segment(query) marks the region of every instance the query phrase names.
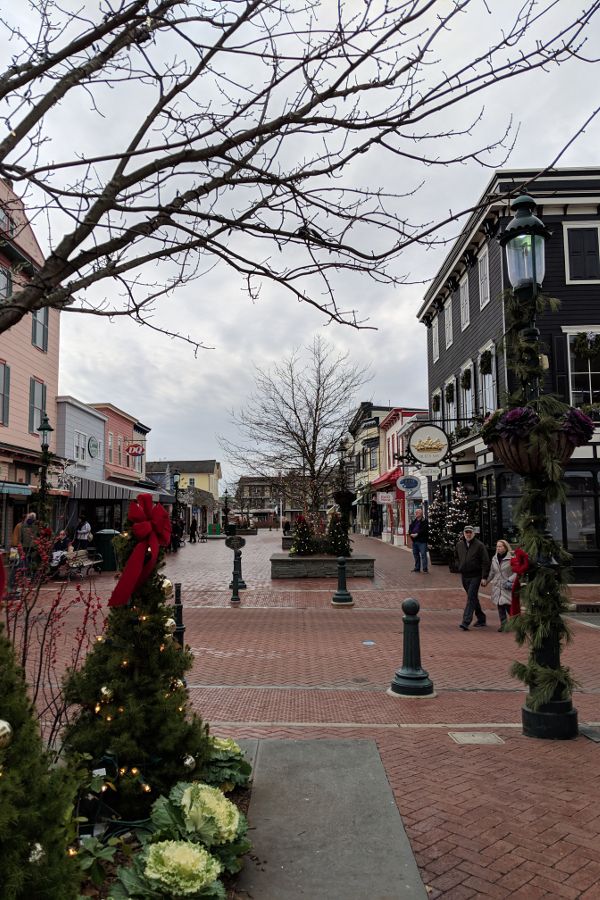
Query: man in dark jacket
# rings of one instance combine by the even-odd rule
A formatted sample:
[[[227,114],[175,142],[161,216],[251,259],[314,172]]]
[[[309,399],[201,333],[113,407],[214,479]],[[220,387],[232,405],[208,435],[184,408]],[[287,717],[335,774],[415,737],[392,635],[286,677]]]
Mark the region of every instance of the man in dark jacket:
[[[484,627],[486,623],[486,616],[481,607],[478,595],[479,586],[486,586],[490,568],[490,560],[488,552],[484,544],[476,537],[472,526],[466,525],[463,530],[463,535],[456,545],[455,550],[455,561],[462,578],[463,587],[467,595],[467,601],[463,615],[463,620],[459,627],[464,631],[468,630],[474,614],[477,620],[474,627]]]
[[[421,569],[421,561],[423,573],[428,573],[428,558],[427,553],[428,531],[428,521],[424,518],[422,509],[418,508],[415,512],[415,517],[409,527],[409,535],[413,542],[412,550],[413,548],[414,565],[413,572],[419,572]]]

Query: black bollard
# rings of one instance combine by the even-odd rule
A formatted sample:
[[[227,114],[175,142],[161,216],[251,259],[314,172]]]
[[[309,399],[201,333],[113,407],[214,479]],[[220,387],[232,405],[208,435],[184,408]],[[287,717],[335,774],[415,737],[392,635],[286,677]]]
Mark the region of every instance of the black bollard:
[[[175,639],[183,649],[184,643],[184,639],[185,627],[183,623],[183,607],[181,599],[181,583],[175,583],[174,588],[175,599],[173,608],[174,612],[174,617],[176,624],[174,635]]]
[[[409,598],[402,603],[404,628],[403,633],[403,655],[402,668],[396,671],[394,678],[387,693],[393,696],[416,697],[431,697],[435,696],[434,686],[427,673],[421,666],[419,628],[419,621],[418,613],[420,608],[417,599]]]
[[[232,584],[232,595],[229,601],[234,604],[239,604],[241,601],[239,594],[238,573],[236,569],[234,568]]]
[[[333,594],[331,602],[333,606],[353,606],[354,602],[352,596],[348,591],[346,585],[346,559],[343,557],[339,557],[337,561],[338,573],[338,590]]]
[[[230,590],[233,588],[233,576],[237,571],[238,579],[238,590],[246,589],[247,586],[242,575],[242,550],[234,550],[234,558],[232,580],[229,585]]]

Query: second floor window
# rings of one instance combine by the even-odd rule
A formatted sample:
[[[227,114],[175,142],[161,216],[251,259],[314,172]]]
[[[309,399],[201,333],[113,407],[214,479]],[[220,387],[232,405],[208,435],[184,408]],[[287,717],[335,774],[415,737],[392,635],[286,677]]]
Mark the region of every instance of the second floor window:
[[[370,450],[370,469],[376,469],[378,464],[378,448],[373,446]]]
[[[432,323],[432,348],[433,360],[434,362],[438,360],[440,355],[439,348],[439,318],[436,316]]]
[[[108,462],[113,464],[113,433],[108,432]]]
[[[49,311],[46,306],[45,308],[32,312],[32,345],[45,352],[48,350],[48,331]]]
[[[453,381],[447,383],[444,390],[445,410],[445,423],[446,431],[450,434],[457,428],[457,413],[456,390],[455,382]]]
[[[190,477],[188,480],[189,487],[194,488],[195,486],[195,477]]]
[[[599,228],[595,224],[590,227],[566,227],[566,244],[565,251],[566,261],[566,282],[594,282],[600,279]]]
[[[447,349],[452,345],[453,341],[452,305],[452,299],[450,296],[445,306],[444,316],[445,324],[445,345]]]
[[[87,435],[77,431],[74,431],[74,457],[77,462],[86,462]]]
[[[12,293],[12,276],[10,270],[0,266],[0,298],[8,298]]]
[[[464,427],[469,427],[474,414],[474,383],[472,367],[468,367],[461,372],[460,403],[460,412],[461,420],[460,425]],[[467,371],[470,374],[466,375]]]
[[[570,367],[570,379],[571,401],[572,405],[578,406],[600,403],[600,352],[592,354],[591,349],[586,352],[577,353],[576,335],[569,335]],[[600,344],[600,331],[593,333],[596,340]],[[588,337],[592,337],[592,332],[588,332]]]
[[[470,323],[470,308],[469,289],[468,276],[465,276],[460,285],[460,306],[461,326],[461,330],[464,330]]]
[[[119,434],[117,441],[117,461],[120,466],[123,464],[123,438]]]
[[[30,381],[29,414],[29,432],[34,434],[41,423],[41,418],[46,406],[46,385],[42,382],[32,377]]]
[[[496,410],[497,406],[496,391],[496,374],[495,376],[496,365],[495,352],[491,349],[484,350],[480,357],[480,394],[481,412],[485,415]]]
[[[6,426],[9,422],[9,407],[10,385],[10,368],[4,361],[0,361],[0,424]]]
[[[490,298],[489,273],[489,263],[488,250],[486,246],[479,257],[478,264],[479,288],[480,308],[483,308],[489,302]]]

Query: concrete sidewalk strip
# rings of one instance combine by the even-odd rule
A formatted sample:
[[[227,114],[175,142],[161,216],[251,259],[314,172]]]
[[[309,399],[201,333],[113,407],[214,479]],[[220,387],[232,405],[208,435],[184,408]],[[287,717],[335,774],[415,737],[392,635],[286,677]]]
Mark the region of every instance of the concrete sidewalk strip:
[[[249,816],[254,860],[248,859],[237,886],[238,893],[260,900],[397,900],[404,898],[424,900],[427,896],[375,742],[371,740],[292,740],[262,739],[258,743]]]

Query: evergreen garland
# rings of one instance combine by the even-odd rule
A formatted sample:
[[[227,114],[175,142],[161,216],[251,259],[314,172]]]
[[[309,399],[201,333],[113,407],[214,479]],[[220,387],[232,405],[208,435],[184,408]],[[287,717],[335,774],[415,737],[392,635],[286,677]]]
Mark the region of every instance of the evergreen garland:
[[[66,830],[73,808],[76,785],[65,767],[53,767],[51,759],[43,747],[34,710],[28,696],[22,672],[17,666],[12,647],[0,624],[0,718],[10,725],[13,735],[5,735],[0,748],[0,894],[3,900],[74,900],[78,895],[79,871],[73,859],[67,855],[68,835]]]
[[[450,404],[454,402],[455,393],[454,386],[454,382],[451,382],[446,385],[445,390],[445,397],[446,401]]]
[[[136,819],[147,815],[153,801],[189,774],[191,766],[199,772],[209,752],[207,727],[189,709],[189,695],[183,678],[194,662],[192,654],[173,640],[172,607],[166,605],[166,595],[172,587],[157,571],[163,560],[162,549],[154,573],[132,596],[131,605],[111,608],[105,633],[99,637],[80,671],[70,673],[65,684],[65,693],[68,700],[80,709],[66,731],[64,744],[68,754],[89,753],[92,769],[106,769],[103,798],[105,803],[125,819]],[[136,545],[133,537],[123,536],[116,541],[118,558],[125,563]]]
[[[585,359],[590,360],[596,357],[600,356],[600,333],[591,332],[580,332],[575,335],[572,342],[572,350],[575,355]]]
[[[482,375],[492,374],[492,367],[493,355],[491,350],[486,350],[482,352],[480,357],[479,368]]]
[[[472,373],[469,367],[462,372],[460,382],[462,389],[467,392],[471,390],[472,382]]]

